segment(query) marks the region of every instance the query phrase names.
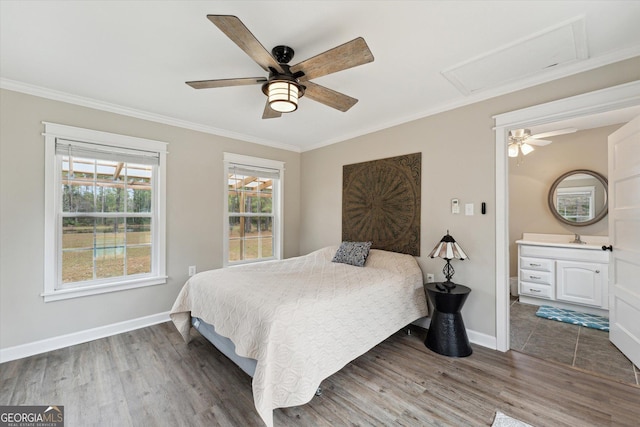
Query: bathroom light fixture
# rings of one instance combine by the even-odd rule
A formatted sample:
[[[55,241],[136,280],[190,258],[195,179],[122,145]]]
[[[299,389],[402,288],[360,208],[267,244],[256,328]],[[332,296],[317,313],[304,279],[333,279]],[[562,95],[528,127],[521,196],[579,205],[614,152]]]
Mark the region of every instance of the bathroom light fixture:
[[[526,155],[534,151],[534,148],[530,145],[526,143],[510,143],[508,147],[508,153],[509,157],[518,157],[519,153],[519,150],[524,155]]]
[[[528,129],[518,129],[510,131],[509,132],[508,157],[518,157],[520,152],[524,155],[531,153],[534,149],[534,147],[524,141],[531,138],[531,131]]]
[[[443,269],[443,273],[447,281],[441,284],[447,289],[452,289],[457,285],[450,281],[455,272],[449,261],[453,258],[463,260],[468,258],[468,257],[460,246],[449,233],[447,229],[447,234],[442,238],[429,255],[430,258],[438,257],[446,260],[446,264]]]

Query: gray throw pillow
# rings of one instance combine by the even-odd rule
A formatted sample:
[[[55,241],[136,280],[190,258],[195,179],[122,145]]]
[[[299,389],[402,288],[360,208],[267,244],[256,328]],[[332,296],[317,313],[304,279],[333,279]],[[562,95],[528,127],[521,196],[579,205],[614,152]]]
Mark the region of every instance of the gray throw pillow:
[[[363,267],[367,259],[372,242],[346,242],[346,241],[341,244],[331,262],[343,263],[356,266]]]

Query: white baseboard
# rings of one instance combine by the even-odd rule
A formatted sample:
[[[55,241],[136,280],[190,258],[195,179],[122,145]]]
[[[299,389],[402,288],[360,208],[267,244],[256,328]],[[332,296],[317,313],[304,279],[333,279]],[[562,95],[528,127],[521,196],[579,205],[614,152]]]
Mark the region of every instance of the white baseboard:
[[[91,341],[98,339],[165,322],[170,320],[169,311],[117,323],[50,338],[16,346],[0,349],[0,363],[6,362],[62,348]]]
[[[467,329],[467,334],[470,342],[485,347],[495,350],[497,349],[497,341],[495,336],[492,336],[472,330]]]
[[[74,345],[79,344],[149,326],[156,324],[165,322],[170,320],[169,311],[113,324],[46,339],[3,349],[0,349],[0,363],[6,362]],[[484,334],[467,328],[467,332],[470,342],[492,349],[497,349],[496,337]],[[417,325],[428,329],[429,318],[422,318],[413,323]]]

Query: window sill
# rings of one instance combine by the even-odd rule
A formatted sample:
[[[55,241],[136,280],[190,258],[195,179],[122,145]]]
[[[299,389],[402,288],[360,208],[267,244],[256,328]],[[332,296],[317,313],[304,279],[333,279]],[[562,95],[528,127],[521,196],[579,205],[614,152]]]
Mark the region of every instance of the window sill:
[[[56,290],[52,292],[46,292],[40,295],[44,298],[44,302],[50,302],[62,300],[82,297],[120,291],[150,286],[166,284],[168,276],[157,276],[148,278],[115,282],[104,284]]]
[[[249,260],[237,261],[229,262],[225,265],[223,266],[224,268],[231,267],[239,266],[243,265],[256,264],[272,261],[279,260],[279,258],[273,257],[269,257],[267,258],[263,258],[255,260]]]

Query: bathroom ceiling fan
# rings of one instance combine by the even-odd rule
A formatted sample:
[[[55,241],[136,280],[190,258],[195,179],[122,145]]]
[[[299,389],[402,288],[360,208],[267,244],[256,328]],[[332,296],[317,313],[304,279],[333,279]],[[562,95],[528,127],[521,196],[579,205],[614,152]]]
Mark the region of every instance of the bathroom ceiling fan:
[[[530,129],[517,129],[509,131],[509,136],[508,153],[509,157],[518,157],[521,152],[524,156],[534,151],[534,146],[545,146],[553,142],[552,141],[541,139],[576,132],[578,128],[565,128],[557,130],[532,135]]]
[[[185,83],[196,89],[214,88],[245,85],[260,84],[267,99],[262,118],[266,119],[280,117],[282,113],[295,111],[298,107],[298,99],[304,96],[340,111],[345,112],[358,102],[357,99],[309,81],[316,78],[367,63],[372,62],[374,58],[364,39],[360,37],[293,65],[287,65],[294,55],[294,50],[288,46],[275,46],[270,54],[247,28],[235,15],[207,15],[208,19],[224,33],[261,67],[269,73],[268,77],[257,77],[192,81]]]

